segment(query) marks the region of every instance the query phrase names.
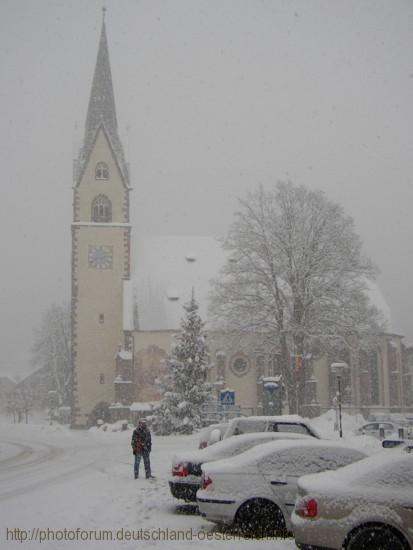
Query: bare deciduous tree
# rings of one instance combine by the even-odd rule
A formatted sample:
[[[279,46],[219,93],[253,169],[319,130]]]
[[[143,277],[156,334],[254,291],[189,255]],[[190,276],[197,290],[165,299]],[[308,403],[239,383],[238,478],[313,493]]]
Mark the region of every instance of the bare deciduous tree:
[[[288,183],[279,183],[273,190],[267,191],[260,187],[240,201],[241,207],[223,245],[230,257],[213,286],[211,311],[215,324],[226,330],[240,334],[255,333],[278,347],[291,412],[297,411],[297,399],[302,402],[306,363],[305,359],[317,342],[318,349],[328,350],[335,346],[365,347],[374,342],[381,328],[380,313],[369,302],[366,292],[369,279],[373,279],[376,271],[370,260],[363,255],[361,240],[355,232],[353,220],[344,214],[342,207],[329,201],[324,193]],[[294,375],[294,360],[299,367]]]
[[[36,333],[35,343],[32,349],[33,356],[32,361],[35,366],[46,367],[50,377],[50,387],[54,389],[58,395],[59,405],[68,405],[70,402],[70,390],[72,369],[71,364],[70,339],[70,310],[68,306],[52,304],[44,313],[41,326]]]
[[[28,423],[29,413],[33,405],[32,400],[30,393],[26,388],[22,387],[16,387],[10,396],[6,409],[9,414],[13,417],[13,423],[19,423],[25,421],[26,425]]]

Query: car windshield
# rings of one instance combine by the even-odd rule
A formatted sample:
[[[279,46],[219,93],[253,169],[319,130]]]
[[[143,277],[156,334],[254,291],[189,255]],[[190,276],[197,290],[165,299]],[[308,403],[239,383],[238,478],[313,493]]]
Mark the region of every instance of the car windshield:
[[[280,432],[299,433],[308,435],[310,432],[308,428],[304,424],[282,423],[277,422],[270,425],[268,428],[269,431]]]
[[[266,427],[266,420],[254,420],[242,419],[235,423],[235,425],[232,431],[232,435],[237,435],[247,433],[264,432]]]
[[[292,476],[296,477],[310,473],[316,473],[329,470],[335,470],[340,467],[350,464],[367,456],[361,452],[354,449],[338,449],[331,447],[300,447],[273,453],[262,459],[259,464],[259,469],[264,473],[275,473],[282,476]]]

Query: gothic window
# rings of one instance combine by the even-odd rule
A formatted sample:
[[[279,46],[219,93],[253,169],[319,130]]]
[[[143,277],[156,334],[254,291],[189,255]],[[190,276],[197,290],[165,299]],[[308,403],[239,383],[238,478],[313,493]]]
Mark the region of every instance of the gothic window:
[[[100,384],[104,384],[105,382],[105,377],[103,373],[102,372],[99,376],[99,382]]]
[[[256,371],[257,377],[258,379],[266,375],[265,370],[266,363],[264,355],[258,355],[256,359]]]
[[[278,354],[274,354],[271,359],[271,376],[277,376],[282,374],[282,365],[281,356]]]
[[[104,195],[99,195],[94,199],[92,203],[91,216],[93,222],[102,222],[107,223],[112,221],[112,206],[110,200]]]
[[[380,404],[380,392],[379,369],[380,371],[379,359],[377,351],[372,351],[361,356],[361,360],[365,360],[364,364],[361,363],[368,372],[370,385],[369,388],[369,404],[378,405]]]
[[[100,162],[96,165],[95,172],[95,179],[98,180],[109,180],[109,169],[106,163],[102,162]]]

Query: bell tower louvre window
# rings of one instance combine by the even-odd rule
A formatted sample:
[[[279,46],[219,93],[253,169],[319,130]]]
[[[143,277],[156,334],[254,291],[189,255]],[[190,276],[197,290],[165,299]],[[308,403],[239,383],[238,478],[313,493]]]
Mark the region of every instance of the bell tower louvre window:
[[[92,204],[91,213],[91,217],[93,222],[102,223],[110,223],[112,220],[112,206],[110,200],[104,195],[99,195],[93,200]]]
[[[109,179],[109,169],[106,163],[102,162],[98,162],[96,166],[95,171],[95,179],[97,180],[101,180],[108,181]]]

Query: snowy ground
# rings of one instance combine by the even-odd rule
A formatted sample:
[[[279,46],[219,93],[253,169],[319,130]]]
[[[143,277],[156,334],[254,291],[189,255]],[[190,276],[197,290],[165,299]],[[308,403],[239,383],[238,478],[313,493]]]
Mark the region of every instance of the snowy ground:
[[[220,531],[193,511],[193,507],[181,505],[170,494],[167,481],[170,471],[171,457],[177,450],[197,448],[197,436],[154,437],[153,451],[151,455],[153,470],[157,477],[153,480],[133,479],[133,458],[130,448],[131,432],[73,431],[65,427],[42,424],[17,425],[2,423],[0,429],[0,547],[7,548],[67,549],[72,548],[97,549],[167,548],[174,550],[200,545],[205,549],[219,548],[233,550],[241,548],[284,550],[295,548],[294,540],[246,540]],[[336,438],[337,434],[332,431],[332,417],[326,415],[313,423],[323,435]],[[347,435],[348,440],[372,450],[380,448],[378,442],[366,436],[357,438]],[[346,419],[345,428],[354,428],[354,420]]]

